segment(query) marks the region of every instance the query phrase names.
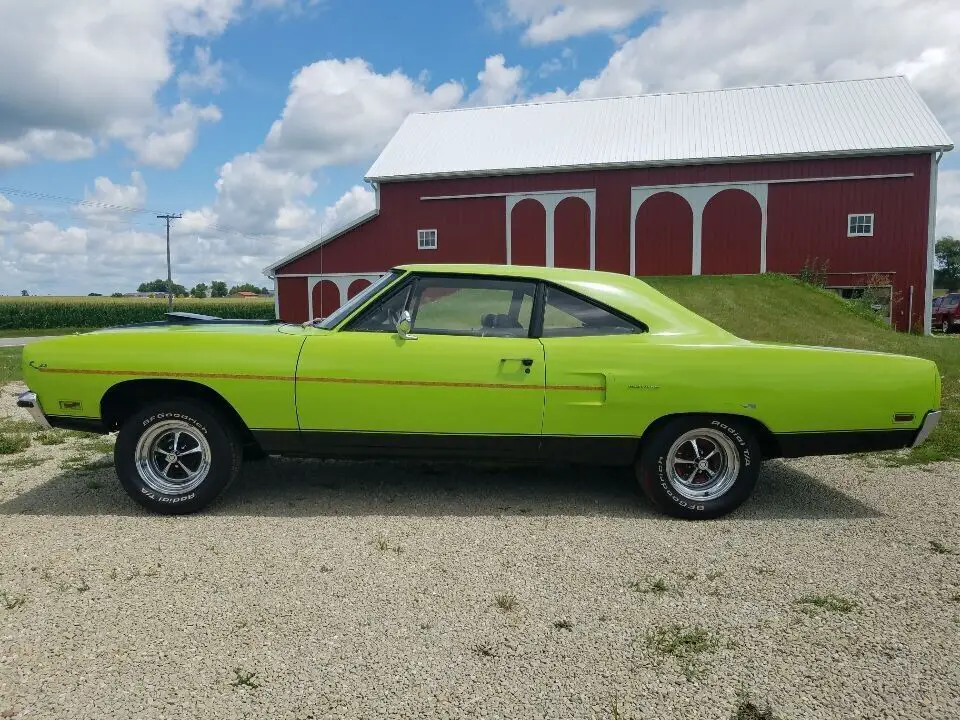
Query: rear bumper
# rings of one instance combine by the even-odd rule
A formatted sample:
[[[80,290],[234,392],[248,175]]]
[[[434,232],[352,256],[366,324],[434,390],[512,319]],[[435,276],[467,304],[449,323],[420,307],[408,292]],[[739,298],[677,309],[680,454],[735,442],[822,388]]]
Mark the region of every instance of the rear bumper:
[[[941,418],[941,411],[929,411],[925,417],[922,425],[915,437],[911,447],[915,448],[922,444],[929,436],[937,426]]]
[[[17,406],[28,410],[29,413],[35,422],[41,427],[49,430],[52,426],[43,411],[36,394],[31,391],[27,391],[18,395]]]

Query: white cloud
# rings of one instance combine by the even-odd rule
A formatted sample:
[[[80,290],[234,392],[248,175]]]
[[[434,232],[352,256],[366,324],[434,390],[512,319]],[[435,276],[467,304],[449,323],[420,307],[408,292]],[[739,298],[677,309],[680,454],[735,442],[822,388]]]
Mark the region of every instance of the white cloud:
[[[468,104],[478,106],[503,105],[517,100],[522,95],[521,82],[524,76],[524,69],[520,66],[508,67],[504,56],[501,54],[488,57],[485,62],[484,70],[478,73],[477,77],[479,84],[476,90],[469,96]]]
[[[0,213],[8,213],[12,211],[15,207],[13,203],[7,198],[2,194],[0,194]]]
[[[344,226],[361,216],[375,209],[376,203],[375,193],[368,187],[360,185],[356,185],[349,190],[332,205],[327,207],[323,215],[323,230],[325,234]]]
[[[867,0],[844,4],[828,0],[811,0],[799,5],[789,0],[739,0],[719,3],[689,0],[667,10],[658,23],[625,43],[596,77],[585,79],[571,95],[585,97],[716,88],[771,83],[847,79],[905,73],[950,131],[960,131],[960,85],[955,80],[956,68],[960,66],[960,5],[939,0],[913,0],[906,2]]]
[[[938,238],[948,234],[960,239],[960,170],[941,170],[939,174],[938,200],[936,234]]]
[[[197,142],[201,123],[218,123],[222,117],[220,110],[214,105],[197,107],[186,101],[182,101],[172,108],[168,115],[156,118],[148,122],[136,124],[130,127],[118,126],[112,130],[115,135],[123,139],[124,143],[133,151],[138,162],[142,164],[159,168],[172,169],[178,167],[194,148]]]
[[[364,59],[354,58],[345,60],[323,60],[302,68],[291,82],[290,93],[281,116],[271,127],[262,150],[287,165],[308,168],[349,163],[367,159],[378,152],[410,112],[443,109],[457,105],[463,97],[463,87],[457,82],[446,82],[431,90],[398,70],[385,75],[377,73]]]
[[[15,140],[0,144],[0,167],[16,165],[40,158],[63,162],[93,157],[96,153],[96,145],[93,139],[69,131],[42,129],[31,129]]]
[[[638,0],[505,0],[503,9],[496,11],[495,18],[507,17],[526,27],[523,39],[534,44],[544,44],[599,31],[612,32],[626,27],[644,15],[658,8],[661,4],[654,1]],[[685,3],[674,0],[671,7]]]
[[[225,84],[223,76],[223,61],[211,61],[211,52],[209,47],[196,47],[194,56],[195,70],[181,73],[178,78],[178,85],[181,91],[187,94],[205,90],[218,94],[223,88]]]
[[[117,136],[115,128],[123,129],[119,139],[142,138],[133,148],[141,162],[167,167],[196,141],[182,126],[171,131],[164,128],[178,113],[165,111],[157,102],[157,94],[175,74],[176,53],[184,38],[206,39],[218,36],[247,6],[246,0],[57,0],[17,1],[0,1],[0,151],[0,167],[42,158],[65,160],[89,157]],[[214,83],[216,63],[208,66],[204,75],[197,73],[197,82]],[[269,0],[271,6],[286,6],[281,0]],[[258,0],[250,10],[264,6],[263,0]]]

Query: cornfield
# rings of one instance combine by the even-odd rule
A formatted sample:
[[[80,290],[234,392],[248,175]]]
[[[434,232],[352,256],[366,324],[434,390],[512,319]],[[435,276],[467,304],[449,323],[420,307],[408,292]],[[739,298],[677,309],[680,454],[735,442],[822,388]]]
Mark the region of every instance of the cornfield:
[[[0,329],[46,329],[70,327],[85,328],[100,328],[142,322],[163,320],[167,311],[167,299],[88,297],[2,297],[0,301]],[[197,313],[226,318],[247,319],[272,319],[276,316],[273,299],[174,299],[173,311]]]

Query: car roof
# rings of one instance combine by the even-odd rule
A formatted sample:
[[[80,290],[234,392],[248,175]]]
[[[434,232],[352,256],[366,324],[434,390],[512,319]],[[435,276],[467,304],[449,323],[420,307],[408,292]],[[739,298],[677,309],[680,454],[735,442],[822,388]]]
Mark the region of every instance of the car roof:
[[[633,276],[602,271],[530,266],[483,264],[408,264],[395,267],[399,271],[461,275],[479,275],[548,281],[575,291],[625,313],[645,323],[652,333],[704,333],[729,336],[725,331],[667,297],[644,282]]]

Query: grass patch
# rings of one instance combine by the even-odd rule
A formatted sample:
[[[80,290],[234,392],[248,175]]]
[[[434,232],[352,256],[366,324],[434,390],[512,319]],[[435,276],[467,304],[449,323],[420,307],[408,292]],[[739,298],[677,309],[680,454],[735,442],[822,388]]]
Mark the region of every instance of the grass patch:
[[[34,435],[34,439],[41,445],[48,446],[54,446],[64,444],[70,436],[69,431],[59,430],[40,430]]]
[[[746,694],[740,693],[737,706],[731,716],[731,720],[776,720],[769,702],[762,708],[758,707]]]
[[[816,595],[804,596],[794,601],[799,606],[801,610],[810,614],[814,609],[840,613],[848,613],[858,609],[858,604],[854,601],[831,594],[825,595]]]
[[[499,594],[495,596],[495,606],[500,610],[504,612],[509,612],[514,610],[518,605],[517,598],[511,594]]]
[[[667,627],[657,627],[647,635],[647,646],[661,655],[667,655],[682,659],[690,659],[700,654],[714,650],[719,646],[719,640],[707,630],[699,626],[690,628],[678,625]]]
[[[386,537],[381,534],[376,536],[373,542],[374,547],[381,552],[393,551],[395,554],[400,555],[403,551],[402,547],[398,544],[393,546]]]
[[[104,436],[96,435],[82,434],[80,441],[80,445],[82,449],[88,452],[96,454],[112,454],[114,449],[114,441],[112,437],[108,435]]]
[[[568,619],[559,619],[553,622],[553,626],[555,629],[562,630],[573,631],[574,623]]]
[[[38,427],[37,423],[29,420],[21,420],[9,417],[0,418],[0,432],[7,433],[16,433],[31,434],[35,433]]]
[[[108,457],[92,458],[88,455],[84,453],[77,453],[64,459],[61,463],[61,469],[82,473],[93,472],[102,469],[113,467],[114,463],[112,456]]]
[[[21,366],[22,356],[22,347],[0,347],[0,385],[23,379]]]
[[[29,448],[31,444],[30,436],[25,434],[11,433],[0,432],[0,455],[9,455],[22,452]]]
[[[478,656],[488,658],[495,658],[497,655],[493,648],[489,645],[485,644],[476,644],[471,647],[471,651]]]
[[[739,337],[756,341],[771,341],[869,350],[922,357],[936,362],[943,378],[941,423],[926,443],[913,450],[883,456],[894,464],[916,464],[960,458],[960,342],[940,336],[924,337],[897,332],[864,315],[854,304],[843,300],[830,291],[816,289],[787,276],[768,274],[753,276],[662,277],[645,279],[654,288]]]
[[[936,540],[929,541],[929,550],[935,554],[950,555],[955,554],[955,550],[947,546]]]
[[[6,610],[14,610],[24,605],[26,601],[26,597],[22,595],[15,595],[4,592],[0,592],[0,603],[2,603]]]
[[[236,687],[246,687],[252,689],[256,689],[260,687],[260,683],[256,680],[257,672],[246,671],[239,667],[233,668],[234,678],[230,683],[231,686]]]
[[[645,581],[634,581],[629,584],[629,587],[636,592],[648,594],[664,594],[669,592],[670,588],[662,578],[658,578],[651,582]]]
[[[66,327],[64,328],[48,328],[44,329],[30,328],[0,328],[0,338],[44,337],[65,335],[85,332],[89,332],[92,328]]]
[[[25,470],[40,466],[46,461],[44,458],[21,455],[0,463],[0,468],[12,470]]]

